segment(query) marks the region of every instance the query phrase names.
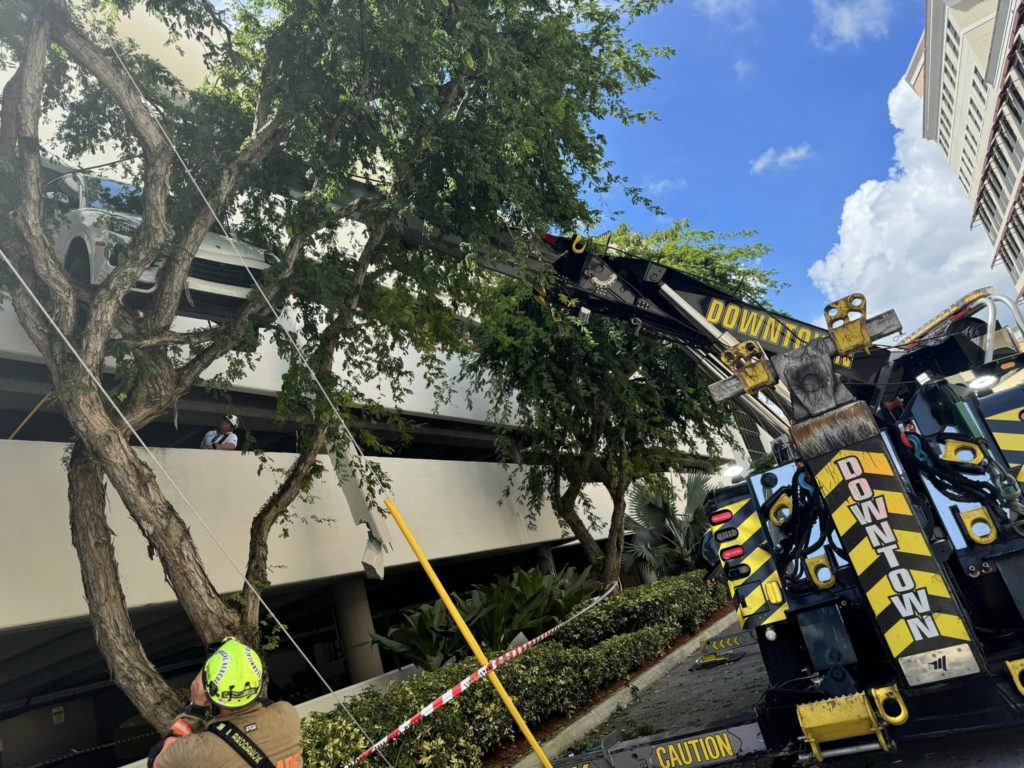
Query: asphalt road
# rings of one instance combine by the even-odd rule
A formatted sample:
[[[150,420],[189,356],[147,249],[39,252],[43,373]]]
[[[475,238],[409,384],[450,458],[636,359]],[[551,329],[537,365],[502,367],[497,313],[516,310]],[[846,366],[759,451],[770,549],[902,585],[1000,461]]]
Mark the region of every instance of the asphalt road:
[[[768,682],[757,649],[755,644],[745,649],[745,654],[737,661],[707,670],[691,671],[692,661],[681,665],[660,681],[642,693],[630,707],[617,714],[599,731],[587,737],[591,745],[618,727],[627,738],[667,731],[698,730],[725,719],[749,714]],[[827,765],[836,768],[969,768],[1024,768],[1024,728],[1001,730],[901,745],[896,753],[872,753],[827,761]],[[767,768],[772,762],[764,758],[740,764],[751,768]]]

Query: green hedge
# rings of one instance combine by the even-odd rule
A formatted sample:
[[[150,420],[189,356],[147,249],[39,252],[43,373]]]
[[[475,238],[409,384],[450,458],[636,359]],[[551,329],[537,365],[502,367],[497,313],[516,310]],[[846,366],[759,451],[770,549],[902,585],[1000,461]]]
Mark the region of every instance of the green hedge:
[[[722,586],[709,587],[704,581],[702,572],[691,572],[681,576],[662,580],[653,584],[626,590],[613,596],[587,614],[586,619],[572,623],[557,634],[559,641],[566,645],[590,647],[611,636],[625,634],[656,623],[669,623],[676,627],[680,635],[694,631],[713,613],[724,604],[726,597]]]
[[[616,594],[550,640],[501,668],[499,675],[524,717],[532,726],[553,717],[572,714],[591,700],[596,693],[662,653],[681,634],[698,627],[725,602],[721,590],[705,586],[698,575],[690,574]],[[482,682],[403,736],[385,752],[395,767],[430,766],[474,767],[481,765],[485,756],[516,738],[516,728],[491,686]],[[348,708],[375,740],[471,672],[479,664],[469,659],[442,669],[423,673],[383,691],[369,690],[347,703]],[[368,744],[343,711],[312,716],[304,720],[304,764],[309,768],[338,768],[352,759]],[[583,633],[576,624],[590,627]]]

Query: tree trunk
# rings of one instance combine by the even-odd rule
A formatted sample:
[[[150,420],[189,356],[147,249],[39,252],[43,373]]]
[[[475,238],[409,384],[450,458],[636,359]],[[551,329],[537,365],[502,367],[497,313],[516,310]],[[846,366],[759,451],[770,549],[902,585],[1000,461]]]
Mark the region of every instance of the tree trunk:
[[[625,492],[624,486],[621,490],[616,489],[612,494],[613,506],[607,541],[604,553],[604,568],[603,579],[606,584],[610,584],[619,580],[621,568],[624,543],[624,523],[626,507]]]
[[[100,469],[81,442],[76,442],[72,449],[68,469],[71,535],[80,565],[82,581],[98,647],[107,663],[113,680],[154,728],[162,732],[173,721],[177,710],[174,693],[148,659],[135,633],[121,586],[112,535],[106,519],[106,492]]]
[[[270,532],[300,494],[326,442],[330,421],[322,421],[306,431],[299,452],[288,473],[254,518],[250,528],[250,538],[246,572],[246,582],[243,586],[244,603],[240,612],[240,633],[252,643],[259,642],[260,592],[269,584],[268,565]],[[386,234],[390,224],[384,223],[370,230],[353,273],[354,292],[345,307],[321,333],[316,354],[311,362],[320,378],[333,373],[335,355],[343,334],[351,328],[356,314],[360,297],[378,246]]]
[[[124,503],[129,513],[159,558],[167,581],[203,643],[210,645],[235,632],[238,617],[220,597],[207,574],[188,527],[160,489],[152,468],[137,456],[106,412],[100,396],[78,369],[73,368],[61,377],[54,377],[56,391],[60,391],[69,385],[78,385],[75,391],[62,398],[65,415]]]
[[[618,449],[616,458],[614,475],[607,473],[605,484],[612,498],[613,508],[605,550],[604,580],[607,585],[619,580],[624,542],[624,533],[626,504],[626,492],[630,482],[626,472],[627,450],[625,427],[619,427],[617,437]]]
[[[540,572],[545,574],[552,575],[557,572],[556,566],[550,546],[546,545],[541,545],[533,549],[537,559],[537,567]]]
[[[324,445],[328,426],[324,423],[314,428],[311,433],[304,436],[302,448],[289,470],[286,477],[264,504],[251,523],[246,579],[243,591],[244,603],[241,610],[240,633],[251,644],[257,644],[260,639],[259,623],[260,611],[259,594],[269,582],[268,566],[269,548],[269,536],[273,527],[299,495]]]
[[[605,556],[586,524],[575,510],[575,503],[578,492],[570,499],[566,499],[567,494],[557,499],[555,503],[555,511],[559,518],[566,523],[579,542],[589,563],[597,566]]]

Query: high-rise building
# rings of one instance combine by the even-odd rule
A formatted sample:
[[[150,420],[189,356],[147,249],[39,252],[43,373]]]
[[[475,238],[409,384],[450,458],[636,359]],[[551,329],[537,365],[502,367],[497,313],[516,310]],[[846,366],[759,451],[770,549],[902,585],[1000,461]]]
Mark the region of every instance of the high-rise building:
[[[1022,0],[926,0],[925,31],[906,73],[906,81],[922,96],[924,103],[923,136],[937,142],[973,205],[972,226],[982,226],[993,246],[993,263],[1002,262],[1010,274],[1019,295],[1024,289],[1024,200],[1021,195],[1024,162],[1024,39],[1021,35]]]

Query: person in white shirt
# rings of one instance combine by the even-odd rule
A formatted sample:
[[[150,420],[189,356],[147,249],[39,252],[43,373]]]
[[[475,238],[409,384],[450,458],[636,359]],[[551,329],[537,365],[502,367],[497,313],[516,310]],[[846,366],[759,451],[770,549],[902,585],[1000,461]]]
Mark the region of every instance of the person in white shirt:
[[[238,443],[238,437],[234,430],[238,427],[238,417],[234,415],[226,415],[221,421],[217,429],[208,431],[205,435],[200,445],[200,449],[225,450],[236,450]]]

